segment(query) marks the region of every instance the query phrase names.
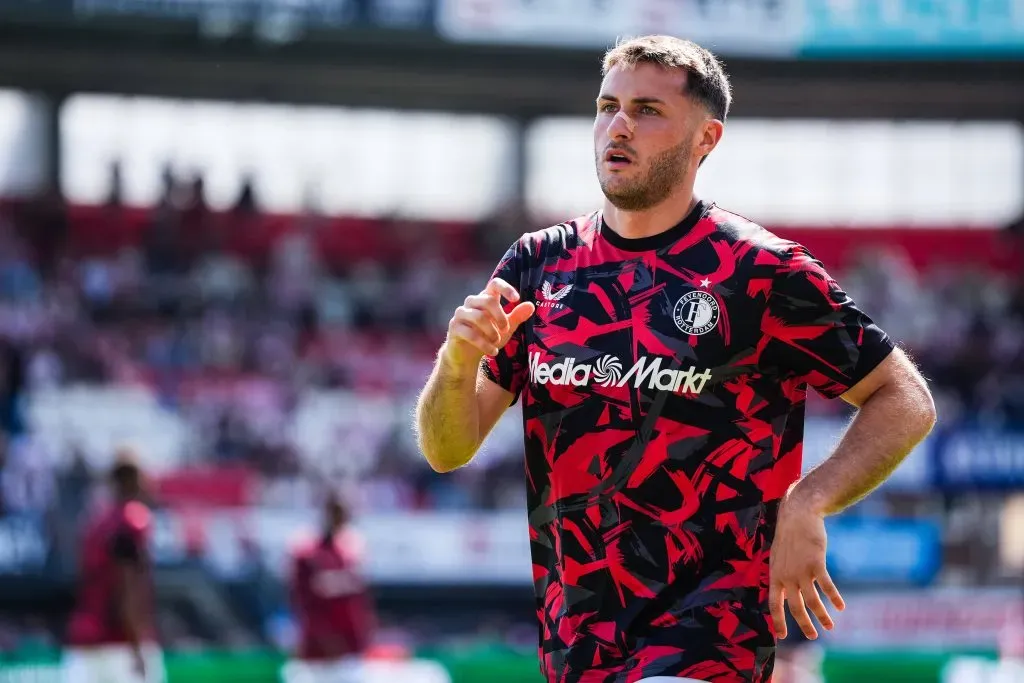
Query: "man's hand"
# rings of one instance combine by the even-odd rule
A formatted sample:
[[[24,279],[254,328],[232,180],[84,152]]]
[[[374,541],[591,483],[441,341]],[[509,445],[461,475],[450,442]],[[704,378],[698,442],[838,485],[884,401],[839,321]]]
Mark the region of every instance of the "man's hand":
[[[535,312],[534,304],[520,301],[520,295],[511,285],[499,278],[493,278],[481,293],[469,297],[455,312],[449,323],[447,338],[440,350],[437,361],[417,402],[416,421],[418,445],[428,463],[436,472],[449,472],[466,464],[471,460],[504,412],[514,401],[513,392],[496,382],[487,381],[481,367],[481,358],[486,354],[496,354],[508,343],[516,329]],[[507,314],[502,305],[503,298],[515,306]]]
[[[502,297],[511,302],[520,301],[519,293],[510,285],[499,277],[491,280],[481,293],[467,297],[463,306],[458,307],[449,324],[447,339],[442,350],[445,359],[452,365],[475,373],[481,358],[485,355],[495,355],[506,345],[516,329],[533,314],[535,307],[531,302],[521,302],[507,315],[501,304]]]
[[[819,595],[816,582],[837,610],[844,610],[845,603],[826,570],[826,537],[824,514],[792,497],[787,497],[781,505],[771,552],[769,602],[777,636],[780,640],[786,638],[785,602],[807,639],[816,639],[818,634],[808,612],[808,607],[827,631],[835,626]]]

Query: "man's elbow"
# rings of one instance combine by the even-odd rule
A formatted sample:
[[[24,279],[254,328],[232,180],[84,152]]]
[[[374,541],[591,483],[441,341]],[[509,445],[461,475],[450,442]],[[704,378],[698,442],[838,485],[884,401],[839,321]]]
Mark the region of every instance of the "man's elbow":
[[[910,384],[906,391],[905,401],[907,417],[913,420],[913,424],[919,429],[919,440],[923,440],[933,429],[937,421],[937,412],[933,396],[924,379],[919,377],[918,380]]]
[[[468,463],[469,458],[463,459],[449,460],[427,457],[426,459],[432,470],[437,473],[444,474],[452,472]]]
[[[432,470],[440,474],[449,473],[467,464],[471,458],[472,454],[464,457],[454,456],[450,451],[433,448],[428,445],[420,442],[420,451],[426,461]]]
[[[926,401],[926,407],[924,421],[926,426],[925,435],[931,432],[937,422],[938,417],[936,407],[931,392],[926,389],[925,393]]]
[[[444,474],[449,473],[459,468],[461,465],[454,463],[442,461],[430,458],[427,458],[427,461],[433,471],[440,474]]]

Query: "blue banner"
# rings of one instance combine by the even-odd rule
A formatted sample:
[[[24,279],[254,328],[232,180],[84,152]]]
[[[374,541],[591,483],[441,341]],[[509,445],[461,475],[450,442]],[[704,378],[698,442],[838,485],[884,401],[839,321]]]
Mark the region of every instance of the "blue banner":
[[[935,453],[937,483],[940,487],[953,490],[980,488],[1014,489],[1024,487],[1024,432],[973,430],[958,430],[942,434],[936,440]]]
[[[933,581],[941,566],[941,529],[937,523],[921,519],[905,519],[865,518],[852,516],[830,519],[827,525],[828,537],[827,555],[830,574],[838,581],[849,583],[927,585]]]
[[[804,0],[805,7],[801,56],[870,57],[928,56],[945,57],[977,55],[990,57],[997,56],[1024,57],[1024,4],[1015,0],[849,0],[842,2],[831,0]]]
[[[1024,429],[983,430],[962,427],[954,428],[940,428],[916,447],[881,486],[884,490],[919,491],[938,489],[953,492],[972,490],[1011,490],[1024,488]],[[805,428],[804,471],[809,470],[831,455],[845,428],[845,423],[839,420],[826,418],[808,418]]]

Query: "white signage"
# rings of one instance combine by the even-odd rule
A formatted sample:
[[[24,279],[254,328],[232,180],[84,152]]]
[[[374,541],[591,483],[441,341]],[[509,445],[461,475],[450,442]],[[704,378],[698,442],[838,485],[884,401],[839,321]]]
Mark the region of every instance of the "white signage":
[[[996,648],[1006,634],[1024,622],[1024,599],[1019,591],[974,589],[951,590],[944,590],[856,593],[846,595],[847,608],[835,615],[836,629],[826,636],[829,646],[853,649],[928,649],[932,650]]]
[[[799,0],[758,1],[742,0],[717,0],[710,2],[695,0],[538,0],[531,2],[520,0],[439,0],[437,26],[442,35],[456,41],[586,47],[609,47],[619,38],[653,33],[668,34],[693,40],[723,54],[784,55],[795,53],[801,35],[803,12]]]
[[[356,529],[366,544],[364,573],[372,583],[487,583],[529,585],[532,575],[526,510],[500,513],[403,513],[368,515],[357,519]],[[252,558],[247,549],[257,549],[270,571],[282,575],[287,571],[290,553],[300,540],[316,534],[319,526],[318,511],[310,509],[249,508],[212,510],[190,520],[172,511],[158,511],[153,553],[159,561],[174,563],[186,557],[190,533],[198,533],[202,559],[213,569],[226,575],[252,570]]]

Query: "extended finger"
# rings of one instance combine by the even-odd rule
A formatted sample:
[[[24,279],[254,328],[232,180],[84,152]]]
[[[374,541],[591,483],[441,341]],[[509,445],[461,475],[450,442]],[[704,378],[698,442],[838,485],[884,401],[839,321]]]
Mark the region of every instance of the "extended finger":
[[[809,581],[801,587],[801,592],[806,606],[814,615],[825,630],[832,630],[834,626],[832,619],[821,599],[816,587],[813,581]]]
[[[477,329],[484,339],[488,341],[492,346],[500,345],[501,335],[493,319],[489,313],[480,309],[463,306],[456,310],[456,319],[461,322],[468,324]]]
[[[787,627],[784,608],[785,593],[782,586],[773,582],[770,587],[769,592],[769,607],[771,616],[773,620],[775,631],[778,639],[785,639],[787,635]]]
[[[511,329],[515,330],[535,312],[536,306],[531,302],[522,302],[516,306],[508,315],[508,321]]]
[[[492,278],[485,289],[485,292],[493,295],[502,296],[510,302],[515,302],[519,300],[520,296],[516,289],[504,280],[500,278]]]
[[[790,612],[806,637],[811,640],[817,639],[817,632],[806,608],[803,597],[798,586],[794,584],[785,586],[786,594],[786,599]]]
[[[467,343],[478,350],[485,355],[494,355],[498,353],[498,349],[495,344],[486,340],[477,328],[463,321],[456,320],[451,323],[449,330],[449,337]]]
[[[504,311],[497,297],[492,295],[485,294],[468,296],[463,305],[467,308],[481,310],[485,312],[490,316],[495,327],[500,334],[504,334],[508,332],[509,326],[508,316]]]
[[[841,611],[845,609],[845,602],[826,569],[822,569],[818,577],[818,583],[831,603],[836,609]]]

